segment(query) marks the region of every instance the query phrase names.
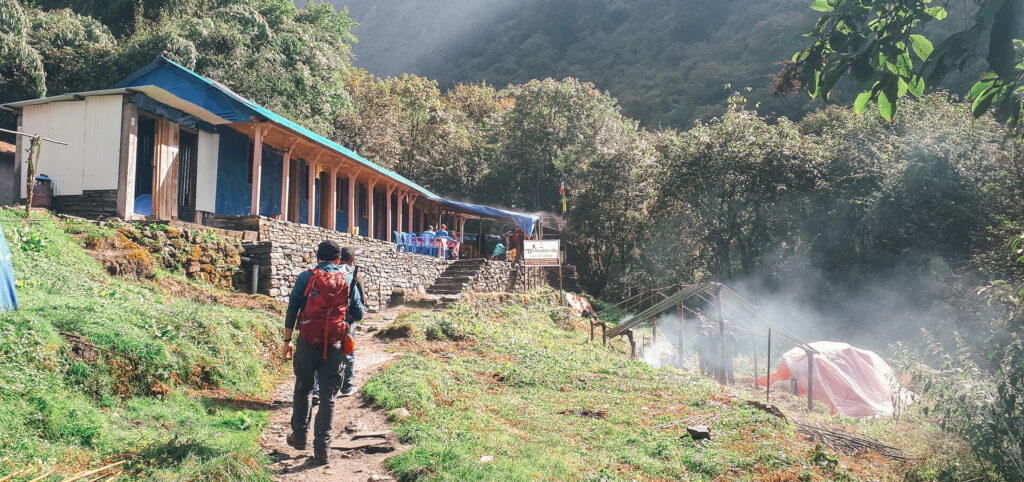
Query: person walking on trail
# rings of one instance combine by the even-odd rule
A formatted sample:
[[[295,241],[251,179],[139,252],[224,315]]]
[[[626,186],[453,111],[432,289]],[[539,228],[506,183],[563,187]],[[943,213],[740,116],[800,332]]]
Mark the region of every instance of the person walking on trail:
[[[348,248],[343,248],[340,257],[342,271],[346,273],[347,280],[353,293],[347,314],[349,335],[355,337],[355,323],[362,320],[365,309],[362,302],[365,292],[364,288],[363,277],[355,263],[355,254]],[[354,351],[345,355],[345,365],[341,390],[341,395],[346,397],[356,394],[358,390],[353,382],[355,355]]]
[[[349,284],[352,300],[346,315],[350,335],[355,337],[355,323],[361,321],[365,312],[365,308],[362,302],[364,290],[363,285],[363,277],[355,263],[354,253],[347,247],[341,249],[340,260],[340,269],[346,276],[346,280]],[[347,397],[355,394],[359,391],[353,382],[355,356],[354,352],[345,355],[345,364],[342,384],[340,391],[341,396]],[[319,384],[315,373],[314,375],[314,387],[312,393],[312,405],[317,405],[319,400]]]
[[[289,446],[305,451],[311,416],[311,395],[316,377],[320,383],[320,405],[314,425],[314,461],[321,464],[326,463],[332,436],[332,426],[336,395],[341,386],[345,355],[355,348],[348,331],[347,314],[352,298],[347,277],[340,265],[341,248],[332,241],[323,241],[317,248],[317,266],[300,274],[291,292],[285,322],[283,357],[292,359],[296,379],[293,397],[293,411],[291,421],[291,432],[286,440]],[[292,348],[292,337],[297,321],[300,335]]]

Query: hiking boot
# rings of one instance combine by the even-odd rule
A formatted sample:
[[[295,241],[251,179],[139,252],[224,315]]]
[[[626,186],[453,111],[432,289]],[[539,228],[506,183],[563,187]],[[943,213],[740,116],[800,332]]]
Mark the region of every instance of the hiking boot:
[[[307,445],[306,437],[299,438],[295,433],[290,433],[286,439],[286,443],[290,446],[298,450],[305,450]]]
[[[321,454],[316,454],[312,457],[312,461],[314,465],[324,465],[328,464],[328,457],[326,453]]]
[[[346,397],[354,395],[358,392],[358,388],[354,386],[350,386],[347,390],[342,390],[341,395],[341,396]]]

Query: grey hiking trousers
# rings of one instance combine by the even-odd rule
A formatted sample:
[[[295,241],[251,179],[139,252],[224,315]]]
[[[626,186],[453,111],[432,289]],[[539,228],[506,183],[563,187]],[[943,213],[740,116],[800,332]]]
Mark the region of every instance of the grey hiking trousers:
[[[319,406],[314,426],[314,440],[313,447],[315,456],[327,456],[332,439],[332,427],[336,395],[342,384],[342,374],[345,364],[345,359],[341,342],[328,346],[326,359],[323,358],[323,345],[311,345],[302,338],[298,337],[293,362],[293,368],[296,379],[293,397],[293,411],[291,421],[291,431],[301,440],[306,440],[311,418],[311,397],[314,384],[314,373],[319,380]]]

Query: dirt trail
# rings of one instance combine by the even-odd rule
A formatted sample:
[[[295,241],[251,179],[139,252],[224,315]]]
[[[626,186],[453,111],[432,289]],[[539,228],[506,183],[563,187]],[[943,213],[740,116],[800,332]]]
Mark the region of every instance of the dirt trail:
[[[289,424],[292,403],[293,379],[288,377],[275,388],[273,395],[273,407],[270,411],[270,423],[263,436],[263,450],[274,462],[275,480],[286,481],[372,481],[393,480],[382,464],[384,459],[404,449],[392,432],[386,436],[387,442],[379,446],[366,449],[340,450],[332,449],[329,455],[329,463],[323,467],[312,464],[312,434],[306,451],[297,451],[286,444],[285,439],[290,431]],[[388,324],[408,309],[398,308],[367,316],[360,324],[361,328],[356,337],[356,356],[355,381],[360,390],[358,394],[348,397],[338,397],[335,412],[333,445],[350,441],[353,434],[365,434],[372,432],[391,431],[384,412],[372,406],[363,396],[361,388],[368,379],[399,354],[387,351],[387,343],[373,336],[376,331]]]

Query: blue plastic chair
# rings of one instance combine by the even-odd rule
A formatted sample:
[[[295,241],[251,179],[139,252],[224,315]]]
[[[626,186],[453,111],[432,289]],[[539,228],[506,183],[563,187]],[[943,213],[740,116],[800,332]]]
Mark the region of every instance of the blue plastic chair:
[[[437,257],[438,253],[438,249],[434,242],[435,238],[433,234],[428,233],[424,233],[421,237],[422,244],[421,249],[422,249],[421,254]]]
[[[417,248],[416,247],[416,241],[415,236],[411,233],[405,232],[407,233],[402,233],[406,252],[412,253],[416,253]]]
[[[396,245],[396,250],[400,252],[405,250],[404,249],[404,245],[398,231],[393,231],[393,238],[392,236],[393,241]]]

